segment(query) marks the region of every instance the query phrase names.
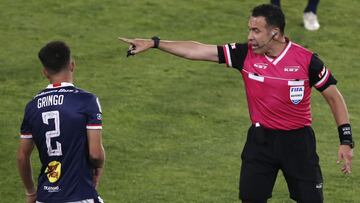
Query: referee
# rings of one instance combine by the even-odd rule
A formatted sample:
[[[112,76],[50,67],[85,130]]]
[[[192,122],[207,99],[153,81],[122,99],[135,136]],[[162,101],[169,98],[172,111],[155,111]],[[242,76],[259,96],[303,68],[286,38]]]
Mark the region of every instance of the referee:
[[[244,43],[231,43],[220,46],[206,44],[190,41],[170,41],[160,40],[157,36],[150,39],[136,39],[118,38],[124,42],[130,44],[128,55],[134,55],[152,48],[157,48],[163,51],[188,59],[218,62],[239,70],[242,75],[246,90],[249,111],[252,124],[248,130],[247,139],[241,156],[242,162],[240,177],[240,198],[243,202],[262,203],[271,197],[273,188],[279,169],[283,172],[287,183],[291,198],[297,202],[308,203],[318,203],[323,202],[323,180],[319,163],[319,158],[316,152],[315,134],[311,126],[311,114],[310,103],[312,86],[323,95],[330,107],[337,124],[340,142],[338,152],[338,162],[345,161],[341,171],[346,174],[351,173],[351,164],[354,144],[346,105],[342,96],[336,86],[337,81],[332,75],[330,71],[316,54],[289,40],[285,35],[285,17],[280,8],[269,4],[263,4],[254,8],[248,22],[248,41]]]

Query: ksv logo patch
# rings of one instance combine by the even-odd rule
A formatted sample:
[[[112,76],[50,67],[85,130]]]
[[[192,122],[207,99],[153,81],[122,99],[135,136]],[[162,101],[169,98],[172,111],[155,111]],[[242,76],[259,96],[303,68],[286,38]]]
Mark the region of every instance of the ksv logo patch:
[[[268,66],[268,64],[264,63],[256,63],[252,65],[256,68],[262,69],[266,69]]]
[[[290,99],[292,103],[296,105],[297,104],[299,104],[302,100],[304,96],[304,88],[305,90],[304,86],[297,86],[293,87],[290,87]]]
[[[284,68],[284,72],[297,72],[300,68],[300,66],[285,66]]]

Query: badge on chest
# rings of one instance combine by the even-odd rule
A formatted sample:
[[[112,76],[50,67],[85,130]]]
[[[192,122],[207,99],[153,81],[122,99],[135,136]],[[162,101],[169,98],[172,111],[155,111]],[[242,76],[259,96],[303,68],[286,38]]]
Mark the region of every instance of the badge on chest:
[[[302,100],[304,96],[304,91],[305,87],[303,86],[293,86],[295,87],[290,87],[290,99],[292,103],[296,105],[297,104],[299,104]]]

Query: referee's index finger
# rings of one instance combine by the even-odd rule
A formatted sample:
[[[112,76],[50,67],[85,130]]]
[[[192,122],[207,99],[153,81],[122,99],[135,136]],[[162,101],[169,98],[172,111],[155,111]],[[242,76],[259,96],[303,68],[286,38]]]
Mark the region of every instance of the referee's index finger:
[[[133,40],[126,38],[122,37],[118,37],[119,40],[124,42],[127,43],[131,44]]]

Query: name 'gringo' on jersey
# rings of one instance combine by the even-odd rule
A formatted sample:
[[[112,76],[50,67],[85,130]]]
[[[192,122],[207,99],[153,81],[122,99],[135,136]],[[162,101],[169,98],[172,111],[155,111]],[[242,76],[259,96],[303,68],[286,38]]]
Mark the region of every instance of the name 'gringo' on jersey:
[[[64,101],[64,95],[47,95],[49,96],[42,97],[37,99],[37,108],[39,108],[39,109],[43,107],[55,105],[62,105]]]

